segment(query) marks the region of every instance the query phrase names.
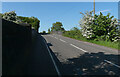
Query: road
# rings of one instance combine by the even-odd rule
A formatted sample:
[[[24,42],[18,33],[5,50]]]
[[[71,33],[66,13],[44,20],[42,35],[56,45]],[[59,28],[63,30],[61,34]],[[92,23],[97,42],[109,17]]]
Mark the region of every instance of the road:
[[[55,77],[53,76],[57,77],[58,75],[57,71],[56,70],[55,66],[48,51],[47,46],[47,45],[44,39],[41,35],[36,33],[36,37],[34,34],[34,41],[27,41],[29,42],[24,41],[24,40],[20,42],[18,41],[16,45],[16,41],[14,43],[14,40],[19,40],[17,39],[19,38],[13,38],[12,42],[11,39],[9,44],[9,41],[6,46],[5,41],[4,44],[5,44],[3,50],[4,48],[3,52],[4,51],[3,57],[4,59],[2,69],[2,75],[3,77],[6,76],[4,77],[10,76],[12,77],[17,76],[15,77],[24,76],[30,76],[37,77],[35,76],[39,77],[46,76],[44,77],[50,76]],[[13,50],[13,48],[16,53],[13,54],[11,59],[10,53],[5,53],[5,51],[11,51]],[[12,43],[12,46],[11,44]],[[8,50],[5,50],[6,49]]]
[[[118,62],[120,62],[118,58],[120,57],[118,50],[113,49],[102,46],[101,46],[94,44],[86,42],[80,41],[66,37],[64,37],[60,35],[55,34],[52,34],[48,35],[43,35],[43,36],[46,40],[49,47],[54,56],[54,60],[56,61],[57,65],[58,68],[62,75],[119,75],[120,63]]]
[[[38,33],[35,40],[32,44],[32,50],[29,54],[27,63],[26,64],[27,69],[26,67],[27,71],[26,69],[27,72],[25,73],[30,76],[47,76],[45,77],[49,76],[53,76],[57,77],[58,75],[57,71],[56,70],[55,66],[52,59],[51,58],[49,51],[47,47],[47,45],[44,38],[39,34]]]

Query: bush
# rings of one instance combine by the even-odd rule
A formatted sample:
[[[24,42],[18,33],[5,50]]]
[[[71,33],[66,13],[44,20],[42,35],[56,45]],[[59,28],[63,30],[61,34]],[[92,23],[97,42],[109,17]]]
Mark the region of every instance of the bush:
[[[15,23],[20,24],[24,23],[29,24],[31,24],[34,29],[38,31],[40,21],[35,17],[28,17],[16,16],[18,15],[14,12],[16,11],[10,11],[12,12],[7,12],[3,14],[0,13],[0,15],[1,15],[3,19],[14,22]]]
[[[47,32],[45,31],[41,32],[44,34]]]
[[[75,27],[73,28],[69,31],[65,31],[63,34],[63,36],[67,36],[68,37],[77,39],[82,40],[86,40],[82,35],[81,30],[79,30],[79,29]]]
[[[16,13],[14,12],[16,11],[10,11],[12,12],[7,12],[3,14],[1,14],[3,19],[17,23],[21,22],[22,21],[18,18]]]
[[[52,34],[53,33],[60,32],[64,33],[65,29],[63,28],[63,24],[60,22],[55,22],[57,23],[53,23],[51,29]]]
[[[22,22],[27,23],[32,25],[32,29],[33,27],[38,33],[38,30],[40,26],[39,25],[40,21],[35,17],[26,17],[18,16],[18,17]]]
[[[112,18],[115,16],[111,16],[110,18],[110,13],[107,14],[107,16],[104,16],[100,11],[100,15],[91,16],[94,15],[91,13],[93,13],[92,11],[90,12],[84,13],[86,14],[81,13],[83,16],[82,20],[80,22],[80,26],[82,29],[81,28],[82,32],[82,35],[88,39],[99,41],[99,40],[108,41],[113,41],[111,42],[115,41],[114,42],[119,40],[120,36],[119,38],[119,34],[118,25],[114,24],[117,23],[117,20]]]

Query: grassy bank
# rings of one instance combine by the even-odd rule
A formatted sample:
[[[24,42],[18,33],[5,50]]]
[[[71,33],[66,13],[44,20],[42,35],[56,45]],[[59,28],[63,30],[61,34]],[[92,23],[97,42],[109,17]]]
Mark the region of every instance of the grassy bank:
[[[115,42],[109,42],[111,41],[107,42],[109,41],[98,41],[92,40],[88,40],[82,36],[77,34],[76,36],[76,34],[72,36],[70,35],[72,34],[68,34],[67,33],[63,34],[63,36],[71,38],[78,40],[92,43],[103,46],[115,49],[119,49],[120,51],[119,42],[113,43]]]

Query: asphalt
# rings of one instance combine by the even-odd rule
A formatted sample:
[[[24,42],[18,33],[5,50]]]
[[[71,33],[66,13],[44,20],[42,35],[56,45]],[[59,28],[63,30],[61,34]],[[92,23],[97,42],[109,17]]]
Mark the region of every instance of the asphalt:
[[[11,43],[10,42],[7,50],[7,51],[9,50],[10,52],[10,49],[14,49],[14,51],[19,52],[19,53],[14,53],[13,58],[10,57],[12,56],[6,56],[9,58],[4,58],[3,62],[2,75],[4,77],[4,76],[6,77],[10,76],[12,77],[17,76],[15,77],[21,76],[25,76],[42,77],[48,77],[50,76],[55,77],[53,76],[57,77],[59,76],[57,71],[56,70],[55,66],[49,52],[49,49],[47,48],[47,44],[45,40],[41,35],[36,33],[34,37],[33,41],[30,42],[26,44],[26,42],[24,41],[20,43],[22,43],[21,45],[18,41],[17,45],[19,45],[19,49],[17,46],[17,48],[13,48],[10,44],[13,44],[14,46],[14,42],[12,40]],[[3,56],[9,54],[5,52]],[[6,48],[5,46],[3,51],[5,51],[5,47],[6,49],[7,47]],[[21,52],[25,52],[24,53],[20,53]],[[16,39],[15,37],[13,40]]]
[[[79,75],[77,76],[86,75],[120,75],[119,73],[120,67],[120,59],[119,61],[120,56],[119,51],[115,49],[110,48],[86,42],[80,41],[66,37],[61,36],[61,35],[54,34],[50,34],[48,35],[43,35],[43,36],[46,40],[53,56],[54,56],[54,60],[56,61],[57,66],[59,69],[59,70],[63,76],[70,75]]]
[[[39,34],[38,34],[35,41],[34,42],[32,46],[32,49],[33,47],[31,54],[30,52],[29,58],[27,64],[27,75],[32,76],[58,76],[58,73],[57,72],[54,64],[49,53],[49,50],[47,48],[47,44],[44,38]]]
[[[43,76],[47,77],[50,76],[55,77],[70,76],[92,75],[119,75],[120,63],[119,59],[118,59],[120,56],[118,52],[118,50],[113,49],[97,45],[85,42],[80,41],[73,39],[61,36],[62,35],[50,34],[44,35],[33,33],[35,35],[33,41],[25,44],[25,45],[23,45],[25,42],[21,42],[22,44],[17,44],[21,46],[18,47],[20,48],[14,48],[15,50],[21,52],[25,52],[21,54],[16,53],[14,57],[13,61],[8,61],[9,59],[5,62],[5,65],[3,65],[3,76],[36,76],[40,77]],[[8,48],[8,50],[13,47],[9,46]],[[11,46],[11,42],[13,44],[15,43],[11,41],[10,44]],[[19,55],[16,55],[17,54]]]

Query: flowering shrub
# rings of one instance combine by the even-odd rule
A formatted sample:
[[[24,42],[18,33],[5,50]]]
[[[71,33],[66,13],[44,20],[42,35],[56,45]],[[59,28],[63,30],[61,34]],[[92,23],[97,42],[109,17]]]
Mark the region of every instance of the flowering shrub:
[[[93,23],[94,17],[92,15],[93,11],[89,12],[84,13],[86,14],[80,13],[84,16],[83,17],[80,22],[80,26],[82,29],[81,28],[82,32],[82,35],[87,38],[89,39],[92,38],[93,32],[91,31],[93,31],[91,27],[92,23]]]
[[[33,26],[31,27],[38,31],[40,21],[35,17],[28,17],[16,16],[18,15],[14,12],[16,11],[10,11],[12,12],[7,12],[3,14],[0,14],[1,15],[3,19],[14,22],[14,23],[21,24],[27,24],[25,25],[31,24]]]
[[[17,23],[21,22],[22,21],[18,18],[16,13],[14,12],[16,11],[10,11],[12,12],[7,12],[3,14],[2,13],[2,18],[6,20],[11,21]]]
[[[107,16],[104,16],[101,12],[100,15],[97,15],[93,16],[93,11],[89,12],[84,13],[86,14],[80,13],[84,16],[83,17],[80,22],[80,26],[82,29],[81,28],[82,32],[82,35],[88,39],[91,39],[99,41],[97,40],[111,41],[115,41],[113,42],[118,41],[119,38],[118,25],[114,24],[117,23],[117,19],[113,19],[114,16],[111,16],[110,18],[110,13],[107,14]]]

